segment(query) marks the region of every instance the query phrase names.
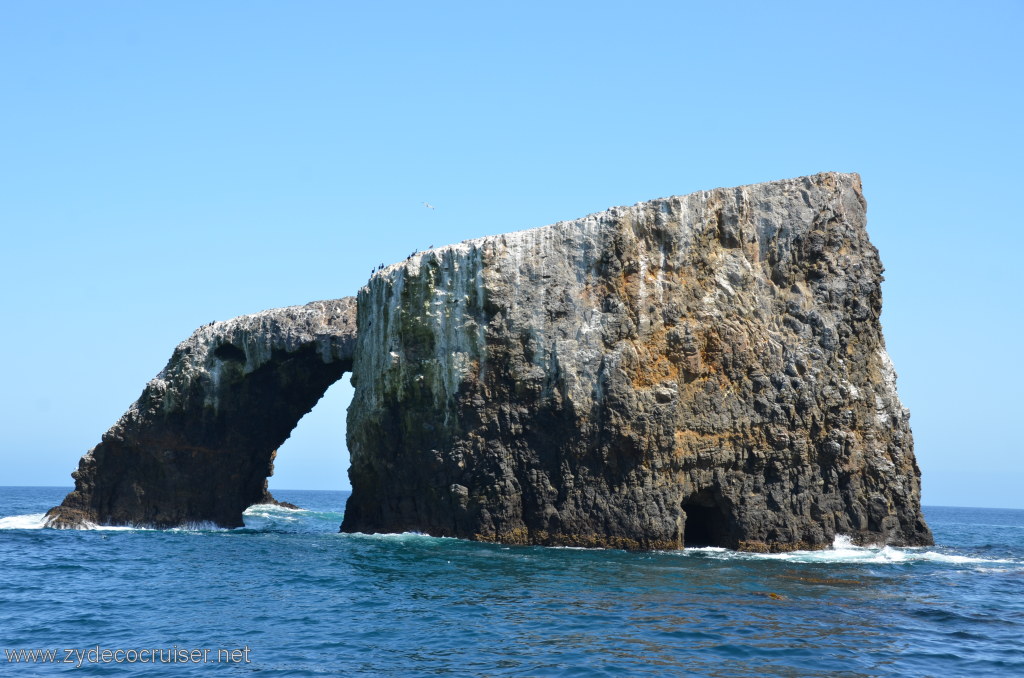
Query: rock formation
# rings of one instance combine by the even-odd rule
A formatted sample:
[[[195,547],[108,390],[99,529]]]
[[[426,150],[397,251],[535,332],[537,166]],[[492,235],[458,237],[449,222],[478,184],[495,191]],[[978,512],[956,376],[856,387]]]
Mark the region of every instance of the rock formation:
[[[266,487],[276,449],[332,382],[351,370],[356,393],[347,418],[352,490],[341,529],[368,532],[412,531],[509,543],[664,549],[705,544],[760,551],[826,547],[841,533],[861,543],[924,544],[932,542],[920,510],[920,483],[906,411],[899,401],[880,326],[882,265],[865,231],[865,203],[857,175],[827,174],[656,200],[535,229],[425,251],[375,273],[359,296],[260,313],[202,327],[176,349],[168,365],[78,466],[75,491],[48,514],[52,527],[78,527],[87,522],[165,526],[202,522],[238,527],[245,507],[269,499]]]
[[[655,200],[537,229],[485,238],[420,253],[374,274],[358,296],[358,335],[353,367],[354,399],[347,418],[352,488],[342,530],[372,532],[412,531],[509,543],[663,549],[705,544],[759,551],[826,547],[840,533],[859,541],[912,545],[932,542],[920,511],[920,488],[907,412],[900,404],[880,325],[882,265],[865,231],[865,204],[858,175],[827,173],[809,177]]]
[[[314,406],[330,385],[351,369],[356,332],[353,297],[266,311],[204,326],[177,347],[164,370],[147,384],[139,399],[82,459],[74,476],[76,489],[47,514],[48,525],[61,528],[80,527],[88,523],[140,525],[167,527],[206,522],[228,527],[242,526],[242,513],[249,505],[271,501],[266,479],[272,473],[274,455],[301,417]]]

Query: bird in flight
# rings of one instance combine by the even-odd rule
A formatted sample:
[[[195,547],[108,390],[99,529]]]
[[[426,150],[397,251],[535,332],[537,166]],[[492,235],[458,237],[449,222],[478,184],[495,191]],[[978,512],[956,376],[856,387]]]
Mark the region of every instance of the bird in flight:
[[[423,202],[422,204],[426,207],[431,209],[433,210],[436,208],[428,202]]]

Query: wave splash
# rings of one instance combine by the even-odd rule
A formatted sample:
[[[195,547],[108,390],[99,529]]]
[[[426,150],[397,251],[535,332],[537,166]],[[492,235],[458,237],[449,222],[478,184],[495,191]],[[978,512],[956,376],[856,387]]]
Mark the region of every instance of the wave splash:
[[[1011,559],[987,558],[960,554],[938,547],[857,546],[846,536],[837,536],[830,549],[781,553],[754,553],[733,551],[718,547],[697,547],[663,553],[668,555],[725,561],[784,561],[798,563],[889,565],[902,565],[918,563],[1006,567],[1011,566],[1024,566],[1024,561]],[[243,514],[245,526],[231,530],[208,524],[189,525],[165,531],[176,533],[202,533],[206,532],[249,533],[291,532],[336,533],[343,516],[341,511],[317,511],[299,508],[295,509],[272,504],[260,504],[249,507]],[[442,543],[448,540],[415,533],[396,534],[352,534],[343,536],[358,540],[402,542],[416,542],[422,544]],[[0,530],[39,530],[45,528],[45,513],[28,514],[0,517]],[[86,529],[98,531],[152,531],[151,527],[113,526],[89,524]]]
[[[276,505],[266,504],[252,506],[243,513],[245,526],[237,530],[260,531],[271,531],[284,522],[298,523],[304,518],[321,516],[337,521],[340,525],[341,515],[322,514],[302,509],[293,509]],[[45,519],[47,513],[35,513],[0,517],[0,530],[33,530],[46,529]],[[180,533],[203,532],[225,532],[232,531],[208,522],[198,522],[164,530],[166,532]],[[155,531],[155,528],[125,525],[103,525],[92,523],[86,523],[82,529],[93,531]]]
[[[45,521],[46,513],[38,513],[36,514],[29,514],[0,517],[0,530],[29,530],[42,529],[46,528]],[[120,526],[100,525],[92,523],[86,523],[83,529],[101,531],[130,531],[143,530],[152,528],[141,528],[130,526]]]
[[[0,517],[0,530],[9,530],[16,529],[20,530],[31,529],[40,529],[44,527],[45,513],[40,513],[36,514],[16,515],[13,516]]]
[[[795,551],[783,553],[753,553],[732,551],[724,548],[708,547],[686,549],[680,553],[684,555],[696,555],[706,558],[722,560],[775,560],[802,563],[853,564],[905,564],[921,562],[927,562],[959,565],[964,564],[1024,564],[1016,560],[982,558],[928,550],[924,547],[862,546],[854,545],[850,537],[841,535],[836,537],[830,549],[807,551]]]

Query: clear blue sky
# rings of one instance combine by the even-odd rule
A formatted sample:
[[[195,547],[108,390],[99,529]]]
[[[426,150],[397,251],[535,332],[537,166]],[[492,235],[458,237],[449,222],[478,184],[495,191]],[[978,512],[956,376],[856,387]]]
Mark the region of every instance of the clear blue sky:
[[[174,346],[200,324],[273,307],[354,294],[377,263],[398,261],[415,248],[541,225],[651,198],[835,170],[860,172],[869,203],[869,232],[887,268],[883,321],[903,400],[910,407],[927,504],[1024,507],[1024,464],[1020,434],[1022,317],[1020,270],[1024,87],[1024,4],[1019,2],[783,3],[501,3],[53,0],[0,0],[0,289],[4,311],[0,389],[0,484],[68,485],[70,470],[164,365]],[[272,488],[347,488],[343,430],[346,387],[335,386],[282,449]]]

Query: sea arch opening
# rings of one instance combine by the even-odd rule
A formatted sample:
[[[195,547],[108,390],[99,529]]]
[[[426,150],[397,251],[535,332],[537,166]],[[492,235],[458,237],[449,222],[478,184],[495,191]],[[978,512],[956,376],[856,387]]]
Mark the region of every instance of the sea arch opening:
[[[350,490],[348,476],[349,456],[346,441],[346,414],[355,392],[348,373],[329,386],[322,397],[297,423],[286,440],[278,449],[268,481],[269,490],[276,498],[298,504],[286,495],[293,490]]]

